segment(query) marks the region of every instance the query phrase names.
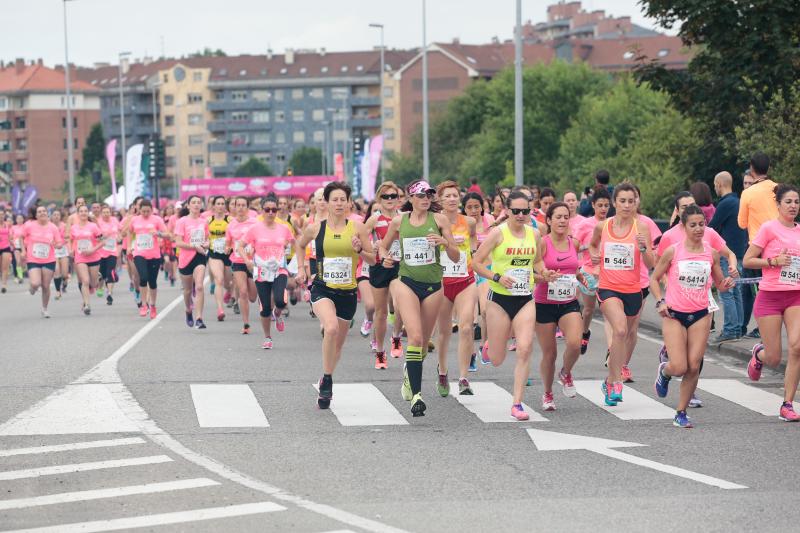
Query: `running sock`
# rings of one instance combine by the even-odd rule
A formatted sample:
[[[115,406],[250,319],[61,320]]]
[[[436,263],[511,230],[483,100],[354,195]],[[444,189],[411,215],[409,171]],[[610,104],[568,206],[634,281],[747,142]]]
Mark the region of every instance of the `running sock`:
[[[332,375],[330,374],[323,374],[323,380],[327,382],[332,381]]]
[[[17,266],[16,269],[16,277],[22,279],[23,277],[23,271],[21,266]]]
[[[62,282],[62,278],[60,277],[55,277],[54,279],[54,283],[56,290],[60,292],[61,290]]]
[[[421,352],[422,361],[424,361],[428,354],[428,347],[427,345],[420,348]]]
[[[422,350],[419,346],[407,346],[406,353],[406,366],[412,393],[412,394],[416,394],[421,391],[422,371],[423,367],[422,363],[423,359]]]

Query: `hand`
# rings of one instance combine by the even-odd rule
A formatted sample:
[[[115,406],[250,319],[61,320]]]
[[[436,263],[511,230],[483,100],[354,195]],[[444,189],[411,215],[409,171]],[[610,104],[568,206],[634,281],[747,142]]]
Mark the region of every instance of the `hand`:
[[[498,281],[501,285],[508,289],[512,288],[514,284],[514,280],[504,275],[502,275]]]
[[[645,237],[642,233],[637,233],[637,240],[638,246],[640,249],[645,248],[646,250],[646,245],[647,243]]]
[[[726,277],[723,281],[721,286],[720,288],[723,292],[732,289],[735,285],[735,280],[731,277]]]
[[[363,246],[361,241],[359,237],[356,235],[354,235],[351,240],[351,244],[352,244],[354,250],[358,251],[360,253],[361,250],[363,250]]]
[[[438,245],[447,245],[448,241],[438,234],[434,233],[427,234],[427,239],[430,244],[435,246]]]
[[[205,250],[202,245],[195,245],[194,248],[195,251],[200,254],[205,254]]]
[[[600,263],[600,258],[601,260],[599,253],[595,253],[591,251],[590,250],[590,255],[591,261],[593,265],[599,265]]]
[[[302,286],[305,285],[306,281],[306,275],[304,271],[304,269],[300,269],[295,277],[297,284]]]
[[[791,263],[791,256],[787,254],[788,250],[785,248],[781,250],[779,255],[773,258],[772,263],[775,266],[789,266]]]
[[[545,281],[549,283],[555,281],[560,275],[559,271],[550,270],[545,268],[542,272],[541,276]]]
[[[729,263],[728,268],[728,272],[731,278],[738,278],[739,274],[738,269],[736,264]]]
[[[389,256],[383,258],[382,263],[383,267],[389,269],[393,268],[395,261]]]
[[[667,306],[665,302],[659,302],[657,306],[657,310],[660,316],[664,317],[665,318],[669,317],[669,311]]]

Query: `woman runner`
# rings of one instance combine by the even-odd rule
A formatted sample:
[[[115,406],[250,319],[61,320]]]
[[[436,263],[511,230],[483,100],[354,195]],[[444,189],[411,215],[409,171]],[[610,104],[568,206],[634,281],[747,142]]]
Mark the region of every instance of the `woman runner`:
[[[70,255],[68,247],[65,244],[55,249],[56,268],[53,280],[56,291],[55,299],[60,300],[63,292],[66,292],[67,284],[70,273]],[[62,219],[62,211],[55,209],[50,218],[52,223],[58,228],[61,234],[62,240],[65,240],[65,230],[66,226]]]
[[[35,219],[24,224],[21,234],[21,255],[27,262],[30,287],[30,294],[34,295],[40,287],[42,291],[41,298],[42,308],[41,313],[43,318],[51,318],[48,309],[50,293],[50,285],[55,269],[55,248],[63,245],[62,235],[56,226],[49,221],[46,208],[42,205],[35,208]]]
[[[7,290],[7,282],[9,270],[12,261],[13,253],[11,245],[11,232],[12,224],[9,216],[3,210],[0,214],[0,293],[6,294]]]
[[[113,305],[113,292],[114,286],[118,281],[118,275],[116,270],[118,251],[120,224],[118,219],[111,214],[111,208],[107,205],[103,205],[97,223],[103,236],[103,245],[100,251],[100,274],[105,283],[107,291],[106,299],[107,305]]]
[[[157,317],[157,287],[158,275],[161,263],[160,240],[168,236],[168,232],[165,223],[160,217],[154,214],[150,200],[142,199],[139,204],[138,209],[139,214],[134,216],[130,221],[129,242],[133,249],[133,262],[138,275],[141,304],[139,308],[139,315],[145,318],[149,314],[151,320]]]
[[[485,210],[483,198],[477,193],[472,192],[465,195],[462,200],[462,213],[473,218],[476,222],[476,248],[484,242],[495,223],[494,217]],[[479,341],[479,346],[483,346],[487,340],[486,325],[486,312],[489,287],[486,279],[476,273],[477,298],[476,321],[477,326],[474,340]],[[470,359],[469,372],[477,372],[476,359],[476,354],[473,353]]]
[[[91,313],[89,298],[94,293],[98,286],[101,255],[100,250],[104,244],[101,238],[103,234],[97,224],[89,220],[89,209],[85,204],[78,208],[77,219],[70,227],[69,240],[73,254],[75,263],[74,267],[79,281],[82,298],[82,312],[89,317]]]
[[[206,329],[203,319],[204,299],[204,282],[209,244],[209,228],[206,219],[201,216],[202,206],[202,199],[196,195],[192,195],[187,200],[174,229],[173,234],[176,247],[180,249],[180,253],[178,257],[178,270],[181,278],[185,308],[186,322],[189,327],[193,326],[197,329]]]
[[[224,305],[230,298],[230,252],[226,253],[226,242],[225,235],[229,218],[226,213],[226,202],[224,196],[216,196],[211,198],[212,215],[208,222],[210,244],[208,258],[208,265],[215,287],[214,295],[217,306],[217,320],[222,322],[225,318]]]
[[[24,253],[22,253],[24,244],[25,226],[26,223],[24,215],[18,214],[15,218],[15,223],[12,227],[11,231],[12,243],[14,250],[14,262],[16,263],[15,276],[18,284],[21,284],[23,280],[23,268],[25,261]]]
[[[244,197],[236,197],[234,205],[235,215],[228,223],[226,230],[226,251],[231,250],[230,257],[234,283],[237,289],[239,309],[243,323],[242,334],[249,334],[250,330],[249,317],[249,305],[257,300],[257,293],[252,274],[248,269],[244,259],[237,252],[238,244],[253,224],[257,223],[256,219],[249,216],[248,200]],[[187,313],[187,325],[189,325],[190,317]]]

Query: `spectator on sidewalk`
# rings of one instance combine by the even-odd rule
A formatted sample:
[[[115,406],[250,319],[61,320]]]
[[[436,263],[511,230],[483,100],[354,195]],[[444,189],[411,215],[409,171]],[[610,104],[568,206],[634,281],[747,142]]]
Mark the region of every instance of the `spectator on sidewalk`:
[[[768,173],[770,161],[768,156],[761,152],[757,152],[751,157],[749,170],[753,180],[753,184],[742,191],[737,221],[740,228],[748,230],[748,240],[752,241],[763,223],[778,218],[778,211],[774,193],[776,183],[768,178]],[[761,277],[761,270],[748,269],[743,269],[744,277]],[[761,338],[757,327],[745,336],[755,338]],[[756,286],[752,285],[749,290],[756,290]]]
[[[474,192],[482,196],[483,198],[483,193],[479,185],[478,184],[478,180],[475,176],[470,179],[471,186],[467,189],[468,194],[470,192]]]
[[[753,184],[754,180],[752,175],[749,169],[745,171],[743,178],[743,190],[747,189],[748,188]]]
[[[605,188],[613,197],[613,187],[610,183],[610,173],[606,170],[599,170],[595,175],[595,187],[599,186]],[[588,218],[594,216],[594,210],[592,206],[592,195],[588,195],[584,198],[581,201],[577,211],[580,215]],[[608,214],[609,218],[614,215],[613,206]]]
[[[696,203],[701,209],[708,225],[713,217],[714,213],[716,209],[712,201],[712,197],[710,187],[705,182],[697,181],[692,183],[689,189]]]
[[[740,275],[742,274],[742,260],[747,247],[747,233],[738,226],[739,198],[733,192],[733,178],[729,172],[719,172],[714,179],[714,188],[720,199],[708,226],[717,231],[737,258],[737,265]],[[724,316],[723,331],[713,340],[717,343],[737,339],[743,335],[743,328],[747,325],[744,321],[744,310],[742,294],[742,286],[737,285],[728,291],[719,293],[722,304]],[[728,272],[728,258],[720,255],[720,264],[723,272]],[[750,290],[750,286],[744,286],[746,290]]]

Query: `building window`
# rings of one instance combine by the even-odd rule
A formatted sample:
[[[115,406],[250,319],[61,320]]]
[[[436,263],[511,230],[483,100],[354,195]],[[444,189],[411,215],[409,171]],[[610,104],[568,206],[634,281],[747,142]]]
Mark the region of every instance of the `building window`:
[[[354,96],[363,97],[369,97],[370,95],[369,88],[366,86],[359,86],[354,88],[353,93]]]
[[[16,140],[16,149],[20,151],[24,151],[27,150],[27,139],[23,138],[20,138]]]
[[[321,67],[321,73],[327,73],[329,70],[330,69],[326,66],[322,66],[324,67]]]
[[[80,167],[80,163],[78,159],[75,159],[74,162],[74,169],[76,172],[78,171]]]
[[[231,94],[231,100],[234,101],[244,101],[248,99],[248,92],[246,91],[232,91]]]
[[[388,119],[392,119],[394,116],[394,108],[388,107],[384,109],[384,118]]]
[[[175,136],[171,135],[167,135],[164,139],[165,146],[170,147],[175,146]]]
[[[231,158],[232,162],[237,165],[241,164],[243,161],[243,156],[240,154],[233,154]]]
[[[28,170],[28,164],[27,160],[17,160],[17,170],[21,172],[27,172]]]
[[[283,101],[284,99],[284,89],[275,89],[274,92],[274,99],[277,101]]]
[[[270,134],[263,132],[253,133],[253,143],[259,145],[265,145],[270,144],[271,140]]]
[[[270,119],[270,115],[269,111],[254,111],[252,114],[252,121],[255,123],[268,123]]]
[[[16,117],[15,122],[15,129],[25,129],[26,127],[26,121],[25,117]]]
[[[301,67],[299,71],[299,72],[301,75],[305,75],[307,72],[307,68],[305,67]]]
[[[428,82],[428,88],[433,91],[438,90],[452,90],[458,88],[458,78],[452,77],[447,78],[430,78]],[[414,79],[412,83],[413,91],[422,91],[422,79]]]
[[[231,136],[231,144],[234,146],[244,146],[249,144],[249,138],[248,134],[244,133],[233,133]]]
[[[165,158],[165,165],[168,167],[175,167],[175,157],[173,156],[168,156],[166,157]]]
[[[292,113],[292,121],[295,122],[303,122],[305,119],[305,114],[303,110],[293,110]]]
[[[249,113],[247,112],[232,112],[231,115],[231,121],[233,122],[237,122],[241,123],[245,122],[249,122]]]
[[[279,132],[275,133],[275,143],[278,144],[285,144],[286,140],[285,135],[283,132]]]
[[[164,105],[173,105],[174,103],[174,95],[170,94],[164,94]]]
[[[267,90],[253,90],[251,94],[252,100],[257,101],[269,101],[271,98],[270,92]]]
[[[193,74],[193,81],[202,81],[203,77],[203,73],[200,71],[194,71]]]
[[[344,65],[345,66],[341,66],[340,70],[343,74],[344,73],[348,72],[349,69],[348,66]]]
[[[191,125],[201,125],[203,122],[203,115],[201,114],[189,114],[188,117],[188,124]]]
[[[203,166],[204,164],[204,160],[203,156],[194,155],[190,155],[189,158],[189,165]]]
[[[7,98],[3,97],[0,97],[0,109],[6,109],[7,105]]]
[[[303,89],[292,89],[291,94],[291,98],[294,100],[298,100],[303,99],[304,95],[304,93]]]
[[[68,161],[69,160],[65,159],[63,161],[63,169],[64,171],[68,171]]]
[[[253,155],[253,156],[262,162],[268,164],[271,162],[271,153],[258,153]]]
[[[385,128],[384,131],[384,135],[386,140],[393,140],[395,137],[394,133],[394,129],[390,128]]]
[[[202,102],[203,99],[202,94],[196,93],[189,93],[187,99],[189,104],[194,103],[198,103]]]
[[[293,142],[299,144],[305,143],[305,132],[303,131],[296,131],[294,132],[293,133]]]
[[[11,147],[10,141],[6,140],[0,140],[0,152],[3,152],[10,151]]]
[[[331,89],[331,94],[333,99],[338,100],[346,100],[349,93],[348,87],[336,87]]]
[[[167,73],[164,73],[162,79],[164,84],[169,83],[169,77]]]
[[[322,130],[318,130],[313,132],[313,141],[316,143],[323,143],[325,140],[325,132]]]
[[[313,98],[323,98],[324,96],[324,89],[320,88],[314,88],[309,91],[309,96]]]
[[[276,154],[276,160],[279,162],[285,162],[286,158],[285,154],[281,153],[277,153],[279,154]]]
[[[189,135],[188,140],[188,144],[191,146],[202,145],[204,140],[204,135],[200,134],[198,135]]]
[[[312,120],[317,121],[323,121],[325,118],[325,111],[322,109],[316,109],[312,111]]]
[[[73,141],[73,148],[77,150],[79,147],[79,142],[77,138],[74,138]]]
[[[121,126],[120,125],[120,117],[118,116],[115,116],[111,117],[111,125],[117,127]]]
[[[175,122],[175,118],[174,115],[166,115],[164,118],[165,122],[165,126],[174,126]]]
[[[73,128],[77,128],[78,126],[78,121],[77,117],[73,117]]]
[[[247,75],[247,70],[245,69],[241,69],[239,73],[240,76],[243,77]]]
[[[277,123],[281,123],[285,122],[285,112],[283,111],[276,111],[275,114],[275,122]]]

